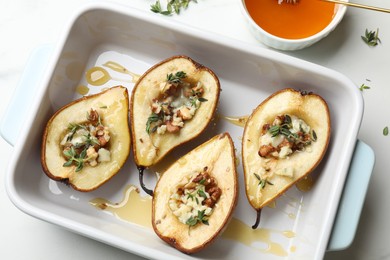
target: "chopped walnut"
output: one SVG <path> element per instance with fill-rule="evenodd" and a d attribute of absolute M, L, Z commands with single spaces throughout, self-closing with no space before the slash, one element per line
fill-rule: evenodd
<path fill-rule="evenodd" d="M 212 213 L 214 207 L 222 195 L 222 191 L 218 186 L 217 181 L 210 174 L 207 167 L 205 167 L 202 172 L 197 173 L 192 179 L 183 178 L 176 190 L 171 196 L 169 202 L 169 207 L 172 211 L 174 215 L 178 217 L 179 221 L 183 223 L 192 226 L 198 222 L 193 223 L 194 218 L 198 217 L 200 213 L 206 218 L 201 220 L 206 220 Z"/>
<path fill-rule="evenodd" d="M 201 103 L 208 100 L 201 98 L 205 91 L 204 88 L 200 82 L 194 83 L 185 81 L 186 75 L 183 71 L 179 71 L 167 75 L 167 80 L 159 84 L 160 93 L 157 98 L 153 99 L 150 105 L 151 113 L 146 123 L 146 130 L 148 134 L 155 132 L 158 134 L 172 133 L 176 133 L 180 131 L 180 129 L 184 127 L 186 121 L 191 120 L 194 116 Z M 166 128 L 161 128 L 159 127 L 166 125 Z"/>

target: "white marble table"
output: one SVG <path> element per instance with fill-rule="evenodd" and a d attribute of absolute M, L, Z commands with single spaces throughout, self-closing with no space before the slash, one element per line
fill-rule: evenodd
<path fill-rule="evenodd" d="M 311 61 L 339 71 L 353 80 L 357 87 L 364 83 L 370 87 L 363 92 L 365 103 L 365 110 L 362 124 L 358 138 L 362 140 L 374 149 L 376 156 L 376 162 L 355 240 L 348 249 L 338 252 L 327 253 L 325 259 L 390 259 L 389 235 L 390 225 L 390 180 L 389 176 L 390 162 L 390 136 L 383 136 L 382 131 L 385 126 L 390 126 L 390 15 L 366 10 L 349 8 L 344 19 L 337 29 L 322 41 L 307 49 L 286 54 Z M 138 259 L 137 256 L 72 233 L 53 225 L 42 222 L 21 212 L 9 201 L 4 188 L 4 176 L 9 159 L 12 155 L 13 147 L 0 138 L 0 204 L 1 208 L 0 237 L 0 259 L 7 259 L 128 259 Z M 71 15 L 85 0 L 50 1 L 46 0 L 17 0 L 9 1 L 1 0 L 0 11 L 0 101 L 0 117 L 4 112 L 19 81 L 26 63 L 32 51 L 43 44 L 55 43 L 61 33 L 61 29 Z M 198 0 L 198 4 L 191 4 L 189 9 L 180 15 L 170 18 L 207 30 L 254 44 L 259 44 L 249 32 L 239 10 L 239 0 Z M 371 30 L 379 28 L 381 43 L 378 47 L 371 48 L 364 44 L 360 37 L 367 28 Z M 154 0 L 113 0 L 139 9 L 148 10 Z M 362 3 L 390 8 L 390 2 L 385 0 L 359 0 Z"/>

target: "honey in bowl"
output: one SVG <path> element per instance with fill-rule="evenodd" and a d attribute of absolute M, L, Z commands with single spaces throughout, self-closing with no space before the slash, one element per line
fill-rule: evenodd
<path fill-rule="evenodd" d="M 294 4 L 284 1 L 279 4 L 277 0 L 244 0 L 247 11 L 257 25 L 267 32 L 278 37 L 288 39 L 300 39 L 309 37 L 321 31 L 330 24 L 337 10 L 334 3 L 331 3 L 318 0 L 300 0 Z"/>

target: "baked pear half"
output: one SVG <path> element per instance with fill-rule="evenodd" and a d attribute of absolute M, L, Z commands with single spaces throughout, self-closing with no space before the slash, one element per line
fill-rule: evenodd
<path fill-rule="evenodd" d="M 81 191 L 91 191 L 97 188 L 114 176 L 121 168 L 128 157 L 131 147 L 129 124 L 129 100 L 127 88 L 118 85 L 97 94 L 84 97 L 68 104 L 56 112 L 49 120 L 44 131 L 41 155 L 41 163 L 44 171 L 51 179 L 67 183 L 75 189 Z"/>
<path fill-rule="evenodd" d="M 224 229 L 231 217 L 237 202 L 238 190 L 238 184 L 235 161 L 234 146 L 231 138 L 227 132 L 214 137 L 188 153 L 175 162 L 163 173 L 156 186 L 153 197 L 152 216 L 153 229 L 160 238 L 177 249 L 188 254 L 194 253 L 203 249 L 213 242 Z"/>
<path fill-rule="evenodd" d="M 330 138 L 331 126 L 329 110 L 327 104 L 323 98 L 316 94 L 288 89 L 284 89 L 273 94 L 258 106 L 249 117 L 245 126 L 242 142 L 242 159 L 245 178 L 246 195 L 252 207 L 257 210 L 258 214 L 254 228 L 259 224 L 261 209 L 282 194 L 299 180 L 308 175 L 319 164 L 327 149 Z"/>
<path fill-rule="evenodd" d="M 218 77 L 208 68 L 185 56 L 174 56 L 159 63 L 148 70 L 142 75 L 132 91 L 131 104 L 131 124 L 133 148 L 135 162 L 138 167 L 148 167 L 157 163 L 169 152 L 176 147 L 198 136 L 207 126 L 213 117 L 218 103 L 220 91 L 220 85 Z"/>

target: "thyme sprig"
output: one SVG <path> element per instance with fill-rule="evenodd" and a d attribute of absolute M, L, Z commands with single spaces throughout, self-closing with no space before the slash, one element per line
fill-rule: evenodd
<path fill-rule="evenodd" d="M 187 76 L 185 72 L 181 71 L 177 71 L 174 75 L 173 73 L 167 74 L 167 81 L 171 83 L 175 83 L 177 84 L 182 83 L 182 79 L 186 78 L 186 76 Z"/>
<path fill-rule="evenodd" d="M 202 223 L 206 225 L 209 225 L 208 218 L 206 214 L 205 215 L 205 210 L 200 211 L 199 209 L 198 212 L 197 216 L 191 216 L 185 223 L 191 227 L 192 227 L 198 224 L 198 223 Z"/>
<path fill-rule="evenodd" d="M 204 198 L 207 199 L 207 196 L 204 190 L 203 189 L 199 189 L 198 188 L 197 193 L 199 196 Z"/>
<path fill-rule="evenodd" d="M 378 27 L 376 31 L 368 31 L 368 29 L 365 30 L 365 36 L 361 36 L 362 40 L 369 46 L 373 46 L 372 47 L 379 45 L 377 44 L 381 43 L 381 41 L 379 37 L 379 29 Z"/>
<path fill-rule="evenodd" d="M 87 147 L 83 149 L 81 153 L 78 155 L 74 147 L 72 146 L 71 145 L 70 149 L 66 150 L 63 151 L 63 153 L 68 160 L 68 161 L 63 164 L 64 167 L 68 167 L 72 165 L 74 162 L 76 165 L 76 170 L 74 171 L 78 172 L 82 170 L 86 156 L 87 152 Z"/>
<path fill-rule="evenodd" d="M 69 132 L 70 131 L 68 136 L 67 137 L 66 141 L 68 142 L 72 140 L 73 138 L 73 137 L 77 131 L 77 130 L 82 129 L 86 129 L 86 127 L 84 125 L 72 123 L 69 123 L 68 128 Z"/>
<path fill-rule="evenodd" d="M 197 105 L 197 101 L 202 102 L 200 103 L 205 102 L 209 101 L 205 98 L 196 96 L 190 96 L 189 98 L 189 102 L 190 106 L 195 107 L 196 109 Z"/>
<path fill-rule="evenodd" d="M 86 136 L 85 134 L 86 139 L 85 144 L 82 145 L 85 145 L 87 149 L 88 148 L 91 146 L 98 145 L 100 145 L 99 141 L 96 137 L 92 136 L 89 132 Z"/>
<path fill-rule="evenodd" d="M 362 84 L 361 85 L 359 88 L 360 91 L 363 91 L 367 89 L 370 89 L 370 87 L 366 85 L 364 83 Z"/>
<path fill-rule="evenodd" d="M 266 179 L 262 179 L 257 173 L 254 173 L 254 175 L 259 181 L 258 185 L 262 188 L 260 189 L 265 189 L 263 188 L 267 185 L 266 184 L 272 185 L 274 184 L 270 182 Z"/>
<path fill-rule="evenodd" d="M 161 4 L 159 0 L 157 0 L 155 3 L 150 6 L 151 8 L 150 10 L 155 13 L 158 13 L 164 15 L 171 15 L 172 13 L 170 11 L 166 10 L 162 10 Z"/>
<path fill-rule="evenodd" d="M 167 5 L 165 10 L 164 11 L 159 0 L 157 0 L 155 3 L 150 6 L 151 8 L 150 10 L 155 13 L 158 13 L 164 15 L 169 16 L 175 13 L 176 14 L 180 14 L 180 11 L 183 9 L 187 9 L 189 5 L 190 2 L 194 2 L 197 3 L 197 0 L 172 0 L 168 1 Z"/>
<path fill-rule="evenodd" d="M 164 115 L 162 114 L 164 113 L 155 114 L 157 113 L 152 113 L 149 117 L 146 123 L 146 131 L 149 135 L 157 130 L 157 126 L 155 126 L 152 128 L 151 129 L 152 124 L 161 120 L 163 120 Z"/>
<path fill-rule="evenodd" d="M 292 127 L 292 121 L 290 116 L 289 115 L 285 115 L 284 119 L 281 125 L 274 125 L 269 128 L 269 130 L 268 130 L 272 137 L 275 137 L 279 135 L 283 135 L 287 137 L 289 139 L 298 139 L 298 135 L 296 133 L 292 133 L 289 129 L 293 128 Z"/>

